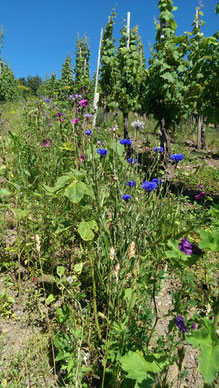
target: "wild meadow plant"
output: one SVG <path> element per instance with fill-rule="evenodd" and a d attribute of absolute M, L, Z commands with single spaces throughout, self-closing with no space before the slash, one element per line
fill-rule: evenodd
<path fill-rule="evenodd" d="M 59 376 L 59 384 L 70 384 L 77 386 L 126 387 L 148 385 L 167 386 L 168 367 L 176 362 L 178 370 L 177 382 L 183 377 L 183 362 L 185 355 L 186 341 L 202 349 L 201 373 L 207 382 L 214 380 L 216 376 L 215 367 L 211 367 L 209 373 L 204 366 L 205 353 L 215 362 L 216 355 L 215 322 L 217 310 L 214 290 L 208 290 L 201 299 L 199 285 L 195 280 L 193 269 L 203 258 L 203 250 L 217 250 L 215 235 L 202 235 L 198 248 L 194 234 L 194 215 L 184 207 L 184 199 L 170 192 L 163 164 L 162 147 L 156 147 L 152 150 L 153 160 L 149 168 L 139 162 L 138 154 L 131 148 L 133 139 L 122 139 L 112 130 L 89 128 L 91 116 L 88 99 L 83 93 L 66 103 L 42 98 L 28 103 L 24 111 L 24 127 L 16 133 L 8 132 L 4 145 L 12 153 L 5 172 L 5 178 L 10 189 L 5 206 L 14 214 L 17 244 L 14 249 L 18 262 L 18 277 L 19 293 L 22 294 L 21 264 L 28 267 L 28 271 L 42 289 L 45 306 L 45 321 L 50 334 L 54 374 Z M 160 335 L 157 329 L 161 317 L 157 301 L 157 297 L 166 281 L 169 285 L 172 303 L 167 315 L 166 336 Z M 173 154 L 169 159 L 177 166 L 185 157 L 181 154 Z M 204 311 L 207 302 L 211 310 L 203 322 L 197 311 Z M 205 348 L 203 348 L 201 337 L 205 338 Z M 209 345 L 213 349 L 210 355 Z M 207 269 L 206 276 L 210 276 Z M 171 279 L 175 285 L 171 286 Z"/>

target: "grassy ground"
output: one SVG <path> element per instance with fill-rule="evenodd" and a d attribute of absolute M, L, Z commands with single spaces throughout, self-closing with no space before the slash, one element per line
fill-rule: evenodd
<path fill-rule="evenodd" d="M 51 278 L 35 279 L 35 274 L 25 257 L 29 253 L 27 244 L 23 257 L 21 270 L 22 286 L 22 293 L 20 297 L 17 291 L 18 269 L 16 265 L 10 266 L 17 260 L 17 235 L 14 231 L 15 225 L 10 215 L 5 211 L 3 202 L 2 211 L 8 222 L 8 227 L 7 231 L 3 222 L 1 229 L 2 240 L 1 257 L 2 270 L 1 287 L 1 330 L 0 343 L 2 354 L 2 360 L 0 364 L 0 379 L 2 387 L 54 387 L 57 383 L 56 376 L 52 371 L 51 337 L 47 323 L 48 308 L 45 307 L 45 300 L 42 288 L 46 288 L 46 292 L 52 293 Z M 219 156 L 217 151 L 219 143 L 215 129 L 207 128 L 207 150 L 197 151 L 195 130 L 188 125 L 184 124 L 176 132 L 171 134 L 173 153 L 183 153 L 186 159 L 176 168 L 170 164 L 165 172 L 166 176 L 171 179 L 169 202 L 174 202 L 176 196 L 180 200 L 186 216 L 192 211 L 195 223 L 196 215 L 203 213 L 203 206 L 196 202 L 194 203 L 195 197 L 202 189 L 208 193 L 208 199 L 204 205 L 206 209 L 206 220 L 214 218 L 214 208 L 210 207 L 211 203 L 218 204 L 219 192 L 219 182 L 218 178 Z M 147 163 L 153 153 L 153 148 L 158 145 L 159 137 L 155 122 L 151 119 L 145 119 L 146 129 L 138 134 L 138 139 L 132 143 L 136 153 L 140 153 Z M 24 127 L 22 112 L 23 107 L 19 104 L 6 104 L 0 108 L 2 113 L 0 127 L 2 131 L 21 132 Z M 174 305 L 172 291 L 177 290 L 179 278 L 168 273 L 161 289 L 157 296 L 160 316 L 165 316 Z M 197 371 L 197 352 L 190 350 L 184 366 L 189 374 L 187 380 L 187 386 L 200 388 L 203 384 L 202 376 Z M 217 254 L 210 254 L 208 257 L 210 269 L 206 270 L 206 258 L 201 261 L 194 271 L 200 285 L 211 281 L 214 289 L 215 265 Z M 53 305 L 48 304 L 50 317 L 55 329 L 57 324 L 54 319 L 56 311 L 62 304 L 62 298 L 61 293 Z M 161 320 L 158 326 L 158 335 L 163 335 L 168 325 Z M 169 387 L 172 386 L 178 370 L 172 369 L 169 373 Z M 118 139 L 122 133 L 122 118 L 120 113 L 118 120 L 119 128 L 117 133 Z M 62 377 L 62 372 L 58 371 L 59 375 L 58 386 L 67 386 Z M 99 386 L 98 377 L 95 384 L 91 380 L 85 386 L 91 387 Z M 111 114 L 106 126 L 112 126 L 115 118 Z M 6 151 L 8 144 L 2 135 L 1 140 L 4 144 L 2 148 Z M 134 130 L 130 127 L 130 137 L 135 138 Z M 0 158 L 0 168 L 3 172 L 5 167 Z M 129 119 L 129 124 L 137 117 L 133 114 Z M 6 158 L 13 160 L 14 156 L 10 152 Z M 63 251 L 57 250 L 55 256 L 62 255 Z M 5 186 L 5 179 L 1 179 L 1 187 Z M 80 246 L 74 256 L 80 255 Z M 195 357 L 192 361 L 188 358 L 191 354 Z M 98 119 L 101 126 L 101 113 Z M 199 298 L 198 292 L 194 299 Z M 81 286 L 76 284 L 77 289 Z M 212 278 L 210 275 L 212 267 Z M 196 238 L 193 232 L 192 237 Z M 191 367 L 192 371 L 188 372 Z"/>

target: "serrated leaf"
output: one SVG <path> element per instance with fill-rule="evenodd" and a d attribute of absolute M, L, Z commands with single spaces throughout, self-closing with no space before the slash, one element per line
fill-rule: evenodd
<path fill-rule="evenodd" d="M 86 184 L 82 182 L 73 182 L 75 183 L 71 183 L 66 189 L 64 193 L 64 195 L 68 197 L 71 202 L 76 203 L 80 202 L 81 200 L 84 196 L 86 188 Z"/>

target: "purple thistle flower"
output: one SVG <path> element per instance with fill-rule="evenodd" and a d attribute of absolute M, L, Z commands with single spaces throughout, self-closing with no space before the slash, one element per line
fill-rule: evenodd
<path fill-rule="evenodd" d="M 172 154 L 170 157 L 171 160 L 177 163 L 185 158 L 184 157 L 182 154 Z"/>
<path fill-rule="evenodd" d="M 122 199 L 125 201 L 129 201 L 127 200 L 132 199 L 132 196 L 127 194 L 123 194 L 122 197 Z"/>
<path fill-rule="evenodd" d="M 57 114 L 58 117 L 61 117 L 62 115 L 61 111 L 60 113 L 59 111 Z"/>
<path fill-rule="evenodd" d="M 79 161 L 84 161 L 85 159 L 85 155 L 84 154 L 80 154 Z"/>
<path fill-rule="evenodd" d="M 71 120 L 71 123 L 74 124 L 78 124 L 79 120 L 78 118 L 75 118 Z"/>
<path fill-rule="evenodd" d="M 152 181 L 153 182 L 154 182 L 158 185 L 160 185 L 162 182 L 162 180 L 157 178 L 153 178 Z"/>
<path fill-rule="evenodd" d="M 103 157 L 107 155 L 108 151 L 105 149 L 99 149 L 101 148 L 97 149 L 97 153 L 100 155 L 102 156 L 100 157 Z"/>
<path fill-rule="evenodd" d="M 86 99 L 87 100 L 81 100 L 79 101 L 79 105 L 83 107 L 87 107 L 89 103 L 90 102 Z"/>
<path fill-rule="evenodd" d="M 149 192 L 154 191 L 158 186 L 156 182 L 153 182 L 147 181 L 142 184 L 142 188 Z"/>
<path fill-rule="evenodd" d="M 92 131 L 89 129 L 84 133 L 88 136 L 90 135 Z"/>
<path fill-rule="evenodd" d="M 128 181 L 127 180 L 126 185 L 130 187 L 135 186 L 136 186 L 136 181 Z"/>
<path fill-rule="evenodd" d="M 121 139 L 120 142 L 120 144 L 125 145 L 123 146 L 130 145 L 132 144 L 132 141 L 129 139 Z"/>
<path fill-rule="evenodd" d="M 196 198 L 194 199 L 198 200 L 206 196 L 206 192 L 202 192 L 200 193 L 194 197 Z"/>
<path fill-rule="evenodd" d="M 179 244 L 179 249 L 187 255 L 197 254 L 201 253 L 201 251 L 199 247 L 195 245 L 188 241 L 186 237 L 184 237 Z"/>
<path fill-rule="evenodd" d="M 193 330 L 196 329 L 196 326 L 194 322 L 191 326 L 192 331 Z"/>
<path fill-rule="evenodd" d="M 184 333 L 188 332 L 188 330 L 186 326 L 185 325 L 183 317 L 182 318 L 179 314 L 175 319 L 175 323 L 177 327 L 178 325 L 178 327 L 182 333 Z"/>
<path fill-rule="evenodd" d="M 164 151 L 163 147 L 155 147 L 154 150 L 156 152 L 162 153 Z"/>
<path fill-rule="evenodd" d="M 43 139 L 42 144 L 42 146 L 48 148 L 49 146 L 50 148 L 52 144 L 52 140 L 48 137 L 47 139 Z"/>

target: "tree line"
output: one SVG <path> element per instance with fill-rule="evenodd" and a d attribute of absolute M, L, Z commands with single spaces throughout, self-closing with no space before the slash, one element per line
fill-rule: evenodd
<path fill-rule="evenodd" d="M 136 25 L 128 33 L 125 21 L 121 30 L 121 36 L 117 45 L 113 35 L 116 13 L 114 9 L 105 28 L 101 44 L 101 52 L 98 91 L 100 95 L 99 106 L 103 107 L 105 120 L 109 111 L 119 110 L 123 113 L 124 125 L 124 137 L 128 138 L 128 112 L 135 112 L 139 114 L 153 115 L 160 127 L 160 144 L 169 154 L 170 148 L 169 130 L 182 120 L 192 115 L 197 122 L 198 130 L 198 147 L 205 147 L 205 125 L 209 123 L 218 123 L 219 115 L 217 107 L 219 99 L 218 70 L 219 47 L 218 42 L 219 33 L 215 32 L 213 36 L 205 37 L 202 31 L 203 21 L 203 13 L 200 6 L 196 8 L 191 32 L 187 32 L 179 36 L 176 35 L 177 24 L 174 18 L 174 12 L 178 9 L 174 5 L 172 0 L 158 0 L 159 16 L 156 25 L 156 37 L 147 68 L 144 53 L 144 47 Z M 39 76 L 15 79 L 12 72 L 8 65 L 1 62 L 0 87 L 0 101 L 16 98 L 20 95 L 27 96 L 36 94 L 63 100 L 76 93 L 86 90 L 88 97 L 92 102 L 93 97 L 95 77 L 91 80 L 90 71 L 90 48 L 86 37 L 78 38 L 75 45 L 75 63 L 73 67 L 71 57 L 67 56 L 62 68 L 60 80 L 54 73 L 43 81 Z M 216 12 L 218 14 L 219 8 L 217 3 Z M 3 38 L 1 33 L 1 44 Z"/>

